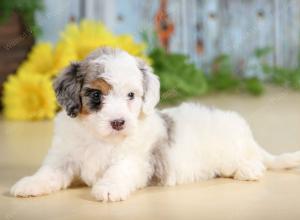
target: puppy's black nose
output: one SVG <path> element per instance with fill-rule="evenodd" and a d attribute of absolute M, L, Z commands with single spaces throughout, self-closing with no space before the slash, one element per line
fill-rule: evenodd
<path fill-rule="evenodd" d="M 118 131 L 123 129 L 124 127 L 125 121 L 122 119 L 119 119 L 111 121 L 111 125 L 113 129 Z"/>

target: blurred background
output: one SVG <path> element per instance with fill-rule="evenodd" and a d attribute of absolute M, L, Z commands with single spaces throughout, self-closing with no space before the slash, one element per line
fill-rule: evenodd
<path fill-rule="evenodd" d="M 173 104 L 188 99 L 218 92 L 227 92 L 239 94 L 246 93 L 257 96 L 264 94 L 266 85 L 271 84 L 300 91 L 299 45 L 300 41 L 300 2 L 296 0 L 194 0 L 157 0 L 153 1 L 141 0 L 21 0 L 1 0 L 0 7 L 0 74 L 2 108 L 5 118 L 20 120 L 35 120 L 53 118 L 58 109 L 50 83 L 60 71 L 72 61 L 82 59 L 90 52 L 100 46 L 120 47 L 152 64 L 156 74 L 161 78 L 161 104 Z"/>
<path fill-rule="evenodd" d="M 119 47 L 145 60 L 152 65 L 161 82 L 161 106 L 176 104 L 186 100 L 199 100 L 210 104 L 235 110 L 242 109 L 252 109 L 250 113 L 245 113 L 246 117 L 267 108 L 277 109 L 281 100 L 291 103 L 283 107 L 294 109 L 293 103 L 300 103 L 298 99 L 290 99 L 290 93 L 298 97 L 300 86 L 299 52 L 300 46 L 300 0 L 171 0 L 64 0 L 0 0 L 0 87 L 2 120 L 15 121 L 32 121 L 53 119 L 60 109 L 56 102 L 52 82 L 59 72 L 72 61 L 81 60 L 90 52 L 100 46 Z M 225 97 L 226 101 L 222 101 L 219 97 Z M 234 107 L 230 103 L 236 103 Z"/>

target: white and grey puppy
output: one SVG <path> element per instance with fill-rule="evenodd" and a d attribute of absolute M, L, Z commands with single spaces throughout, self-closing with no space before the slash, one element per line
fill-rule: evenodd
<path fill-rule="evenodd" d="M 161 184 L 171 186 L 219 177 L 231 177 L 238 180 L 258 180 L 267 168 L 291 168 L 300 165 L 300 152 L 284 154 L 279 156 L 274 156 L 268 153 L 259 146 L 254 139 L 247 123 L 237 113 L 207 108 L 198 104 L 183 104 L 178 107 L 166 109 L 161 111 L 154 109 L 159 100 L 159 80 L 146 63 L 121 50 L 109 48 L 100 48 L 94 52 L 82 62 L 73 63 L 60 74 L 55 83 L 55 89 L 58 101 L 65 110 L 57 115 L 55 122 L 55 132 L 52 146 L 40 169 L 34 175 L 23 178 L 12 187 L 11 194 L 19 197 L 37 196 L 51 193 L 69 187 L 75 177 L 79 177 L 83 182 L 92 187 L 92 195 L 99 201 L 118 201 L 126 199 L 131 193 L 138 189 L 146 186 L 154 179 Z"/>

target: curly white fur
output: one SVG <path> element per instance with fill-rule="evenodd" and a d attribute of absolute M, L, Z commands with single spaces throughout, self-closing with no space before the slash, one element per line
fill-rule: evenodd
<path fill-rule="evenodd" d="M 80 177 L 87 185 L 92 187 L 92 195 L 99 201 L 118 201 L 126 199 L 131 193 L 138 189 L 146 186 L 156 177 L 161 184 L 171 186 L 219 177 L 231 177 L 238 180 L 258 180 L 267 168 L 290 168 L 300 165 L 300 152 L 286 154 L 276 157 L 263 150 L 256 142 L 247 123 L 237 113 L 204 107 L 199 104 L 187 103 L 183 104 L 178 107 L 161 110 L 153 110 L 159 99 L 159 82 L 149 67 L 143 68 L 144 74 L 138 69 L 136 59 L 124 52 L 119 51 L 116 55 L 96 58 L 88 62 L 95 63 L 101 63 L 105 65 L 105 72 L 101 76 L 111 84 L 113 89 L 104 99 L 104 104 L 101 110 L 88 115 L 71 118 L 64 111 L 58 114 L 55 120 L 55 129 L 52 147 L 44 161 L 42 166 L 34 175 L 23 178 L 12 187 L 11 192 L 14 196 L 28 197 L 48 194 L 68 187 L 75 177 Z M 126 120 L 126 127 L 118 133 L 109 127 L 109 121 L 121 117 Z M 127 100 L 126 94 L 131 91 L 135 91 L 137 97 L 132 101 Z"/>

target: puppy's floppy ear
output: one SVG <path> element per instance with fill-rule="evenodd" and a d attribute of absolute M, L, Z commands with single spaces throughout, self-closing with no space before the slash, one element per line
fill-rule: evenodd
<path fill-rule="evenodd" d="M 137 59 L 138 67 L 143 74 L 144 91 L 143 100 L 144 102 L 142 108 L 144 114 L 150 114 L 153 112 L 155 107 L 158 103 L 160 99 L 160 84 L 158 76 L 153 73 L 152 69 L 148 64 L 147 66 L 146 62 L 138 58 Z"/>
<path fill-rule="evenodd" d="M 76 117 L 81 110 L 81 105 L 82 107 L 80 93 L 82 86 L 84 78 L 83 74 L 80 73 L 80 64 L 81 63 L 77 62 L 75 63 L 71 63 L 68 67 L 64 69 L 60 75 L 55 79 L 54 83 L 54 87 L 57 99 L 59 104 L 66 110 L 67 114 L 71 117 Z"/>

